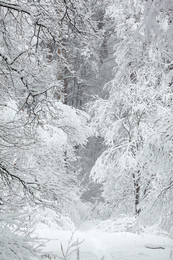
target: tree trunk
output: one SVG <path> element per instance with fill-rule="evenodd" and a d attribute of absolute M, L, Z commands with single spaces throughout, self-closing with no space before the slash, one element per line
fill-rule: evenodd
<path fill-rule="evenodd" d="M 135 202 L 135 215 L 139 215 L 139 214 L 141 210 L 139 207 L 140 199 L 140 182 L 139 184 L 140 180 L 140 172 L 138 169 L 137 175 L 137 179 L 134 173 L 133 175 L 134 185 Z"/>

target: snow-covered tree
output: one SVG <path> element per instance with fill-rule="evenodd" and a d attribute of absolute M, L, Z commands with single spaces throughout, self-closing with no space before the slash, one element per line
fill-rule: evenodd
<path fill-rule="evenodd" d="M 157 200 L 157 203 L 163 204 L 161 196 L 163 192 L 171 192 L 173 167 L 172 162 L 172 126 L 172 74 L 170 54 L 172 49 L 171 19 L 170 6 L 170 1 L 165 1 L 161 3 L 158 1 L 140 1 L 137 5 L 135 1 L 117 1 L 114 6 L 114 16 L 117 23 L 116 27 L 115 56 L 115 68 L 114 72 L 115 76 L 113 80 L 106 84 L 105 88 L 109 95 L 108 99 L 97 99 L 91 106 L 92 123 L 96 130 L 96 134 L 104 138 L 107 148 L 99 158 L 92 170 L 91 175 L 97 181 L 103 184 L 103 194 L 109 207 L 116 213 L 138 214 L 150 209 L 152 204 Z M 169 199 L 166 203 L 170 215 Z"/>
<path fill-rule="evenodd" d="M 74 166 L 74 162 L 77 158 L 75 152 L 75 146 L 85 145 L 90 132 L 88 124 L 88 116 L 83 112 L 68 106 L 65 101 L 66 97 L 65 86 L 65 69 L 71 70 L 71 66 L 65 55 L 66 47 L 64 43 L 66 38 L 70 33 L 80 38 L 84 33 L 79 26 L 83 18 L 80 1 L 17 1 L 0 1 L 0 20 L 1 26 L 0 31 L 1 35 L 0 44 L 0 62 L 1 66 L 0 73 L 0 120 L 0 186 L 1 191 L 0 200 L 0 216 L 3 232 L 8 232 L 7 241 L 7 248 L 14 240 L 14 254 L 19 254 L 19 259 L 23 259 L 25 243 L 25 239 L 21 239 L 21 253 L 16 251 L 15 240 L 26 231 L 20 226 L 30 218 L 35 207 L 44 206 L 53 208 L 59 215 L 65 208 L 65 204 L 70 202 L 75 204 L 78 199 L 77 171 Z M 18 228 L 14 223 L 18 218 Z M 29 252 L 25 259 L 30 259 Z M 3 224 L 8 227 L 3 230 Z M 20 214 L 24 217 L 19 218 Z M 10 214 L 14 214 L 12 218 Z"/>

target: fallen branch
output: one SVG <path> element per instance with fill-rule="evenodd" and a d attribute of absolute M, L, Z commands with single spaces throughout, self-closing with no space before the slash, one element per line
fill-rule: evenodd
<path fill-rule="evenodd" d="M 145 248 L 152 249 L 160 249 L 164 250 L 165 248 L 161 246 L 147 245 L 146 244 Z"/>

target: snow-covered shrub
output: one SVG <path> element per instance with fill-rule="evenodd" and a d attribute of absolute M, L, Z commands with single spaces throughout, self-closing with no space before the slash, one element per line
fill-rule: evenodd
<path fill-rule="evenodd" d="M 127 232 L 132 230 L 133 226 L 134 226 L 136 221 L 136 217 L 130 217 L 123 215 L 116 219 L 108 219 L 100 222 L 100 223 L 96 225 L 96 229 L 98 229 L 104 232 L 111 232 L 109 233 L 118 232 Z"/>
<path fill-rule="evenodd" d="M 22 235 L 22 236 L 17 234 L 9 228 L 0 226 L 0 259 L 3 260 L 36 260 L 40 259 L 38 256 L 36 246 L 36 242 L 33 238 L 32 240 L 28 235 Z M 34 242 L 35 246 L 32 246 Z"/>

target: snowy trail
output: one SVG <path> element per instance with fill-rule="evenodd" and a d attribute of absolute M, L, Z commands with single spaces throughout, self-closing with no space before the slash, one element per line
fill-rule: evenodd
<path fill-rule="evenodd" d="M 131 233 L 124 232 L 116 233 L 107 233 L 98 231 L 93 229 L 94 230 L 76 231 L 73 235 L 70 245 L 74 244 L 73 245 L 70 250 L 69 255 L 70 255 L 70 260 L 78 260 L 76 259 L 85 260 L 140 260 L 173 260 L 173 241 L 168 238 L 160 236 L 147 235 L 139 235 Z M 49 239 L 44 250 L 46 255 L 52 256 L 51 260 L 52 259 L 60 259 L 56 256 L 62 256 L 61 243 L 65 254 L 68 244 L 73 232 L 60 230 L 51 229 L 45 226 L 38 228 L 37 233 L 41 237 Z M 75 243 L 78 239 L 79 242 L 83 241 L 79 246 L 79 254 L 80 258 L 77 258 L 77 253 Z M 72 255 L 70 252 L 75 250 Z"/>

